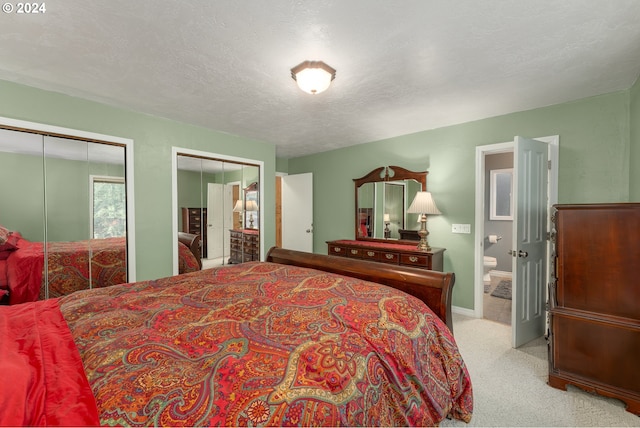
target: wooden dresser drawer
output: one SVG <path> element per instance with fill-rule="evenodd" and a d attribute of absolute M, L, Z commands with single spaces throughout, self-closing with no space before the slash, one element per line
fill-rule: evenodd
<path fill-rule="evenodd" d="M 332 255 L 340 256 L 345 257 L 347 256 L 347 249 L 344 247 L 339 246 L 335 245 L 329 245 L 328 250 L 329 248 L 329 254 Z"/>
<path fill-rule="evenodd" d="M 379 257 L 378 259 L 379 261 L 384 263 L 399 264 L 400 258 L 400 254 L 398 253 L 385 251 L 379 253 Z"/>
<path fill-rule="evenodd" d="M 431 260 L 430 255 L 426 254 L 427 255 L 409 254 L 401 254 L 400 264 L 402 265 L 418 267 L 423 268 L 430 269 L 431 265 Z"/>
<path fill-rule="evenodd" d="M 356 258 L 362 258 L 363 250 L 364 249 L 356 248 L 348 248 L 344 251 L 346 251 L 347 257 Z"/>
<path fill-rule="evenodd" d="M 379 251 L 369 249 L 366 249 L 362 250 L 362 257 L 364 260 L 373 261 L 378 261 L 380 256 L 380 255 Z"/>

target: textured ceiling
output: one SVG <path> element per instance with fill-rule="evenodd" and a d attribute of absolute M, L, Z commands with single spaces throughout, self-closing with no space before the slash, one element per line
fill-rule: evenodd
<path fill-rule="evenodd" d="M 216 0 L 59 0 L 46 3 L 46 13 L 35 15 L 8 13 L 0 14 L 0 78 L 276 144 L 278 157 L 289 158 L 581 98 L 629 88 L 640 74 L 640 0 L 513 0 L 336 0 Z M 321 60 L 338 70 L 336 78 L 327 92 L 312 97 L 298 89 L 290 75 L 290 68 L 305 60 Z"/>

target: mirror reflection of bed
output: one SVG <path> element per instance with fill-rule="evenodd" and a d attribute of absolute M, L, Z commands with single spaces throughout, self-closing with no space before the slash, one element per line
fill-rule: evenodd
<path fill-rule="evenodd" d="M 12 241 L 2 246 L 0 262 L 7 273 L 0 285 L 0 289 L 10 290 L 10 303 L 16 303 L 65 295 L 78 290 L 101 287 L 127 282 L 126 161 L 126 151 L 123 145 L 106 142 L 84 140 L 73 137 L 45 135 L 37 132 L 0 129 L 0 198 L 3 202 L 0 208 L 0 226 L 12 236 Z"/>

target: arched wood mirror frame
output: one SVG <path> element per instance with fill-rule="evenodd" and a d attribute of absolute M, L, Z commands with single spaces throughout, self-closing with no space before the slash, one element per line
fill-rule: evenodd
<path fill-rule="evenodd" d="M 363 220 L 371 228 L 375 222 L 381 223 L 383 219 L 381 214 L 375 208 L 375 201 L 374 192 L 371 197 L 373 207 L 365 207 L 359 199 L 359 192 L 362 186 L 371 183 L 372 191 L 376 183 L 387 183 L 413 180 L 417 183 L 416 190 L 426 191 L 426 183 L 428 171 L 415 172 L 398 166 L 385 166 L 374 169 L 364 176 L 360 178 L 353 179 L 355 187 L 355 239 L 359 240 L 388 242 L 387 238 L 380 238 L 373 236 L 366 236 L 361 226 Z M 404 201 L 403 206 L 404 216 L 406 216 L 406 210 L 411 203 L 416 192 L 407 195 L 408 200 Z M 394 241 L 407 241 L 401 230 L 400 235 L 400 239 L 394 239 Z M 406 229 L 417 229 L 414 227 L 409 227 Z M 409 240 L 412 244 L 416 241 Z"/>

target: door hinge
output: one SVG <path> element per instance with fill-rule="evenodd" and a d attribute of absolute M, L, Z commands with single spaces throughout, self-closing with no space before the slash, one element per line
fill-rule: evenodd
<path fill-rule="evenodd" d="M 552 161 L 550 160 L 548 160 L 548 169 L 551 170 L 552 165 Z"/>

